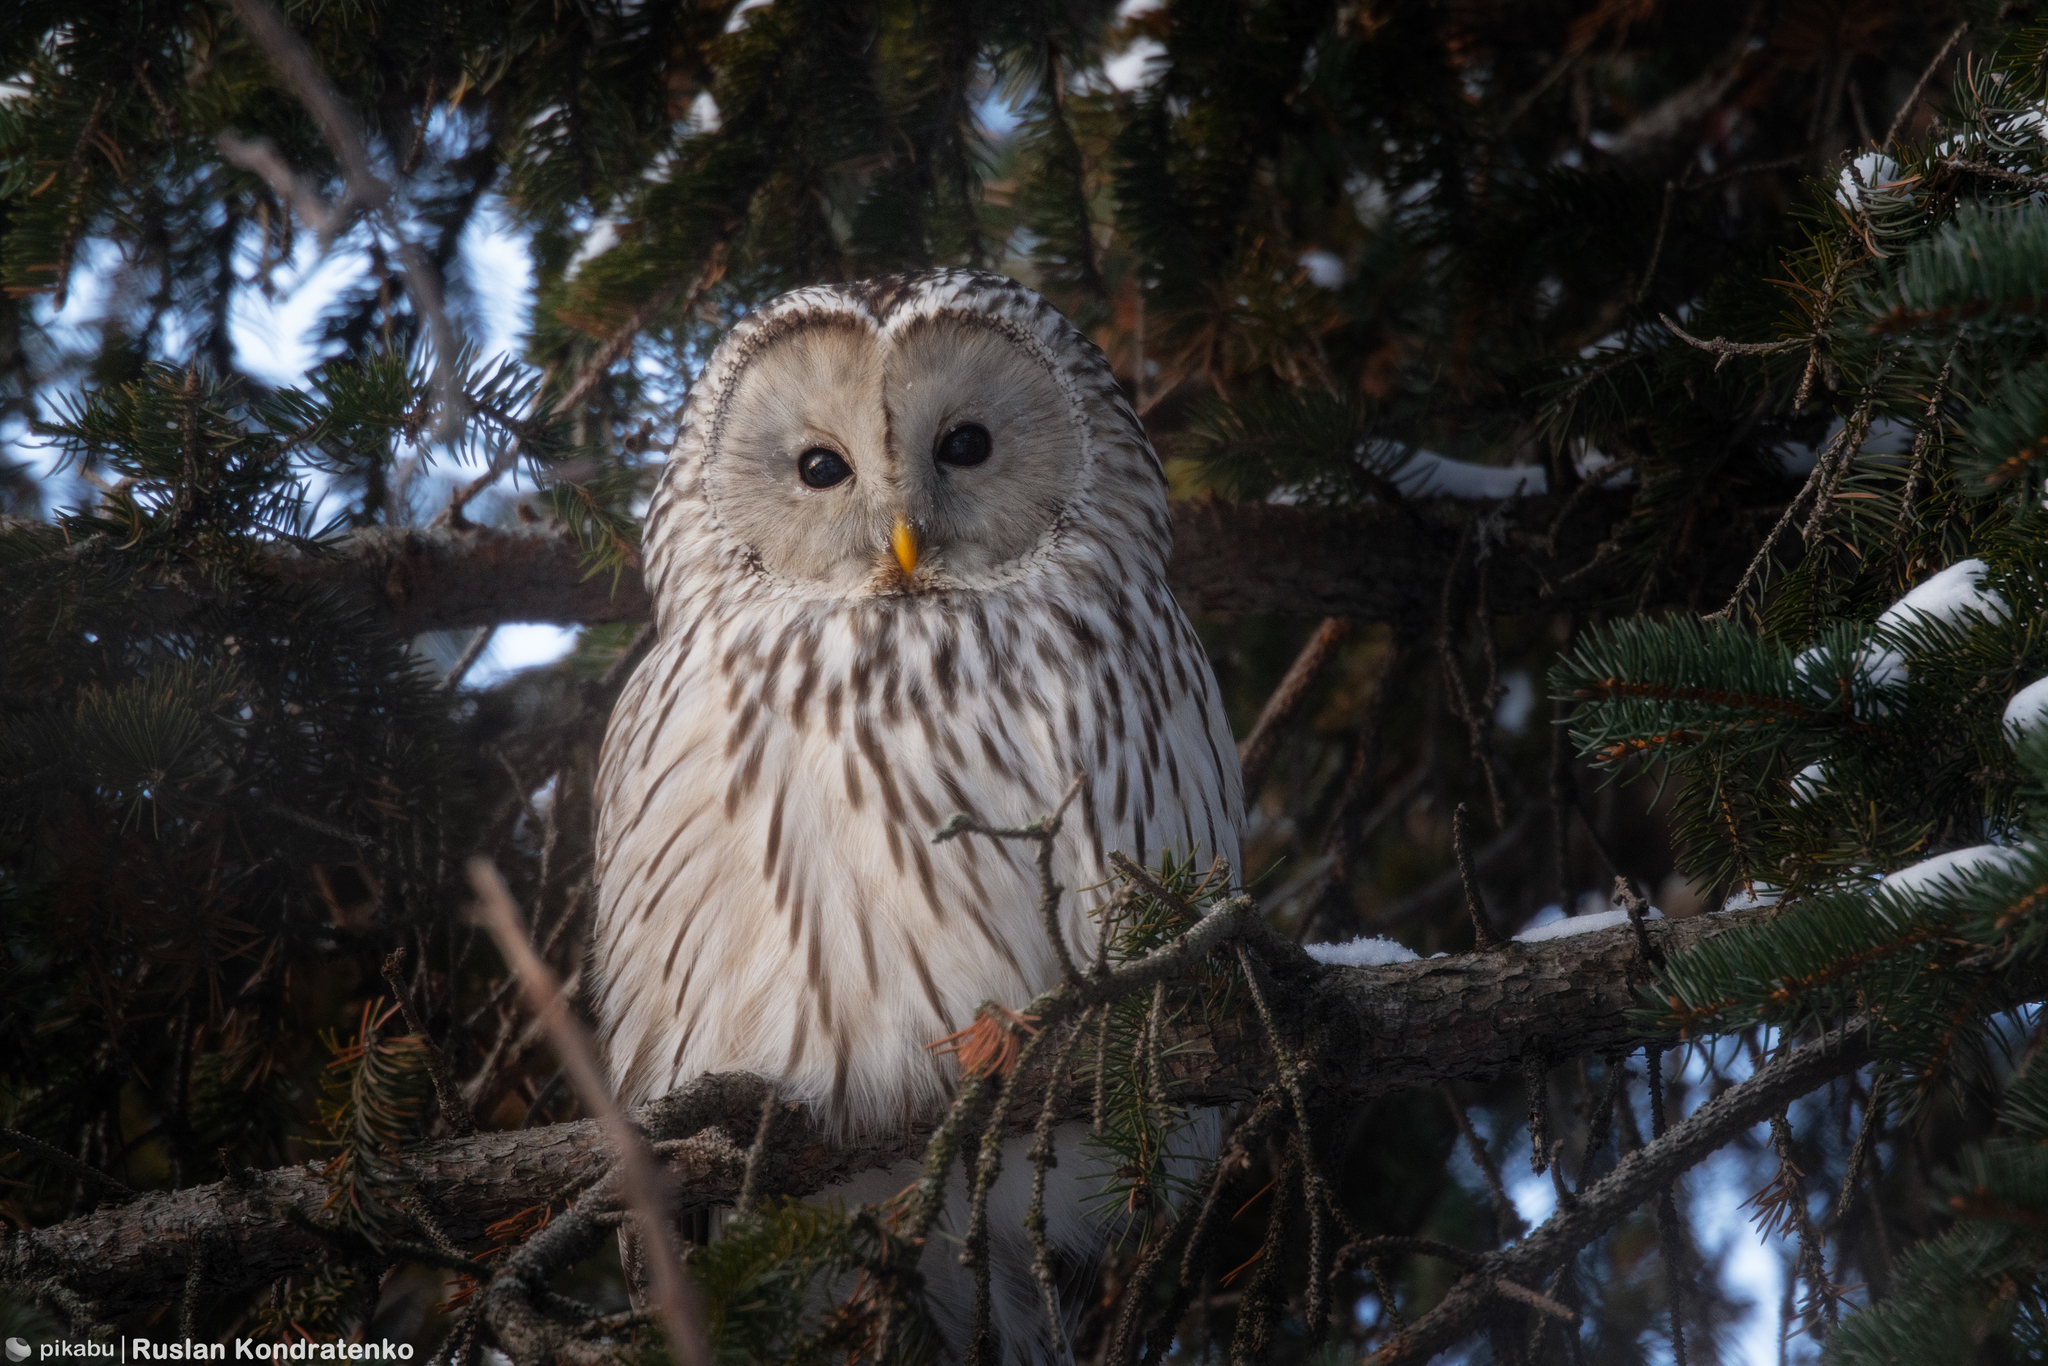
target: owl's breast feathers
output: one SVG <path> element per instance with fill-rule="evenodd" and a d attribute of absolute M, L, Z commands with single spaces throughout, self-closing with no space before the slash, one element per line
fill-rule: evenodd
<path fill-rule="evenodd" d="M 663 611 L 664 636 L 630 680 L 610 723 L 599 771 L 597 1005 L 614 1074 L 626 1100 L 644 1101 L 704 1072 L 739 1069 L 781 1078 L 787 1091 L 848 1132 L 870 1132 L 942 1101 L 950 1073 L 923 1046 L 967 1024 L 983 999 L 1019 1006 L 1058 977 L 1039 916 L 1031 848 L 968 837 L 933 845 L 930 832 L 958 809 L 995 824 L 1020 825 L 1048 813 L 1077 773 L 1085 782 L 1056 847 L 1055 876 L 1069 889 L 1062 929 L 1078 953 L 1090 953 L 1111 850 L 1151 863 L 1164 852 L 1235 861 L 1242 802 L 1236 757 L 1205 654 L 1158 572 L 1089 572 L 980 592 L 820 602 L 698 586 Z"/>

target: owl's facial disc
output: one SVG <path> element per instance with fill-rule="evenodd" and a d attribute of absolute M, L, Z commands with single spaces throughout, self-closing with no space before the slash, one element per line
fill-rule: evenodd
<path fill-rule="evenodd" d="M 1028 346 L 973 315 L 941 315 L 880 336 L 856 319 L 811 319 L 766 339 L 726 388 L 708 455 L 705 493 L 721 523 L 773 574 L 832 585 L 849 594 L 971 587 L 1040 544 L 1076 488 L 1086 438 L 1078 414 L 1046 363 Z"/>

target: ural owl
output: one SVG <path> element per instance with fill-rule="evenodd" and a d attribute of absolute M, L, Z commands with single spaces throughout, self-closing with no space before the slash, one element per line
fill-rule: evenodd
<path fill-rule="evenodd" d="M 1058 978 L 1044 930 L 1031 849 L 966 839 L 935 845 L 930 834 L 955 809 L 1010 826 L 1048 814 L 1077 775 L 1084 779 L 1055 850 L 1055 875 L 1066 888 L 1101 888 L 1113 850 L 1147 863 L 1166 851 L 1236 861 L 1242 799 L 1239 768 L 1208 659 L 1164 581 L 1170 531 L 1162 468 L 1100 352 L 1040 297 L 1010 280 L 966 270 L 798 289 L 753 312 L 722 342 L 692 390 L 647 519 L 643 547 L 658 639 L 628 682 L 607 730 L 598 781 L 597 1013 L 620 1098 L 640 1104 L 704 1073 L 743 1069 L 769 1078 L 847 1137 L 880 1132 L 945 1103 L 954 1077 L 926 1045 L 967 1025 L 984 999 L 1020 1006 Z M 1047 1334 L 1017 1193 L 991 1223 L 995 1322 L 1009 1359 L 1044 1357 Z M 1075 1157 L 1048 1202 L 1049 1236 L 1070 1258 L 1095 1252 Z M 942 1327 L 961 1346 L 972 1284 L 941 1243 L 923 1259 Z M 1067 897 L 1062 928 L 1078 956 L 1093 952 L 1099 889 Z M 886 1197 L 912 1177 L 877 1173 L 838 1192 L 849 1200 Z"/>

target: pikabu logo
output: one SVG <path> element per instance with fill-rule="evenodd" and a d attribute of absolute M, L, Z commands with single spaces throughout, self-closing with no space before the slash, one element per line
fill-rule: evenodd
<path fill-rule="evenodd" d="M 103 1358 L 112 1366 L 127 1366 L 128 1362 L 253 1360 L 260 1361 L 347 1362 L 412 1361 L 416 1351 L 411 1343 L 295 1340 L 277 1343 L 246 1338 L 225 1342 L 157 1341 L 142 1337 L 104 1341 L 30 1343 L 19 1337 L 9 1337 L 5 1343 L 8 1363 L 23 1363 L 33 1357 L 39 1362 L 63 1358 Z"/>

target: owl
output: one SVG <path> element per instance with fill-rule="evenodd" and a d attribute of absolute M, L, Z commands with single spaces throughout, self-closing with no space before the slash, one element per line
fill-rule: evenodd
<path fill-rule="evenodd" d="M 954 1069 L 927 1046 L 970 1023 L 981 1001 L 1020 1006 L 1059 978 L 1040 915 L 1033 848 L 970 838 L 934 844 L 931 832 L 954 811 L 1013 826 L 1047 815 L 1078 776 L 1079 792 L 1053 852 L 1056 878 L 1069 889 L 1060 927 L 1078 957 L 1092 953 L 1111 851 L 1152 863 L 1163 853 L 1236 862 L 1243 803 L 1237 758 L 1207 655 L 1166 585 L 1170 526 L 1162 467 L 1100 351 L 1032 290 L 985 272 L 948 270 L 795 290 L 754 311 L 730 331 L 691 390 L 647 516 L 642 546 L 657 639 L 620 694 L 598 763 L 594 1009 L 620 1098 L 640 1104 L 707 1072 L 760 1073 L 846 1139 L 884 1133 L 945 1105 Z M 993 1320 L 1009 1360 L 1049 1360 L 1049 1335 L 1023 1223 L 1025 1181 L 998 1184 L 991 1229 Z M 1065 1160 L 1047 1195 L 1048 1237 L 1070 1265 L 1086 1265 L 1101 1235 L 1082 1210 L 1090 1186 L 1074 1133 L 1060 1134 Z M 941 1238 L 923 1261 L 941 1329 L 962 1346 L 973 1284 Z M 850 1202 L 887 1197 L 912 1180 L 914 1167 L 868 1175 L 833 1193 Z M 963 1203 L 945 1217 L 964 1232 Z M 1018 1138 L 1005 1168 L 1024 1165 Z"/>

